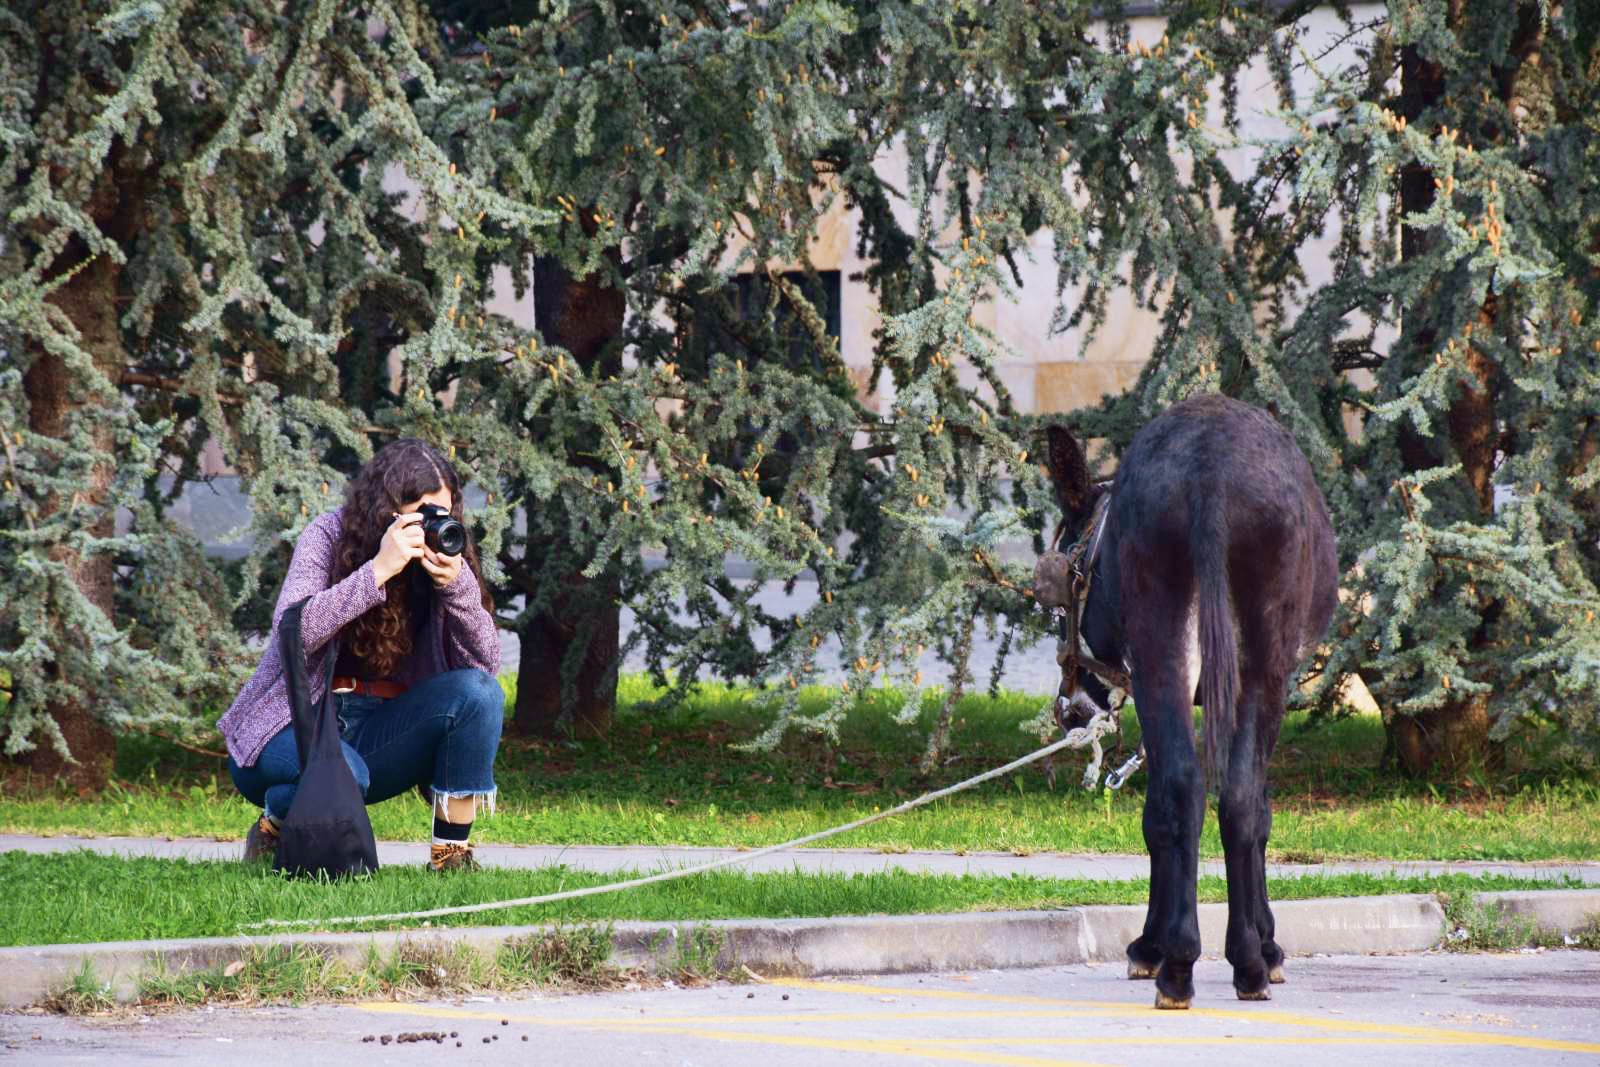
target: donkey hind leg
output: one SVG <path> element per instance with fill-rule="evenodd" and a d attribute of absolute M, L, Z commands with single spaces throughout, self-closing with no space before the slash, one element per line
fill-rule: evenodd
<path fill-rule="evenodd" d="M 1283 965 L 1285 955 L 1275 939 L 1275 922 L 1266 891 L 1266 849 L 1272 827 L 1272 808 L 1263 771 L 1260 787 L 1260 803 L 1261 819 L 1255 852 L 1256 866 L 1255 924 L 1261 940 L 1262 957 L 1267 969 L 1270 984 L 1283 984 L 1286 980 Z M 1293 673 L 1292 668 L 1283 675 L 1283 681 L 1264 691 L 1263 711 L 1266 717 L 1260 721 L 1258 732 L 1260 759 L 1263 766 L 1268 762 L 1275 748 L 1285 709 L 1284 702 L 1288 678 Z"/>
<path fill-rule="evenodd" d="M 1263 773 L 1261 788 L 1260 810 L 1262 814 L 1255 854 L 1257 859 L 1255 869 L 1258 874 L 1255 902 L 1255 920 L 1260 939 L 1263 960 L 1268 970 L 1269 984 L 1283 984 L 1286 980 L 1283 967 L 1284 953 L 1275 939 L 1275 921 L 1270 907 L 1266 890 L 1266 849 L 1270 836 L 1272 821 L 1272 808 Z M 1268 720 L 1263 721 L 1260 733 L 1263 765 L 1269 760 L 1276 743 L 1283 712 L 1282 695 L 1284 687 L 1280 686 L 1267 694 L 1273 702 L 1267 705 Z"/>
<path fill-rule="evenodd" d="M 1225 943 L 1225 955 L 1234 968 L 1234 985 L 1240 1000 L 1269 1000 L 1274 971 L 1282 981 L 1282 952 L 1274 940 L 1275 928 L 1265 894 L 1265 846 L 1271 824 L 1265 786 L 1266 753 L 1261 750 L 1260 726 L 1264 716 L 1273 714 L 1262 687 L 1247 685 L 1240 702 L 1240 714 L 1229 755 L 1226 776 L 1220 791 L 1218 811 L 1228 884 L 1228 922 Z"/>
<path fill-rule="evenodd" d="M 1142 684 L 1135 674 L 1135 697 L 1149 758 L 1149 783 L 1143 818 L 1144 837 L 1151 859 L 1151 897 L 1143 934 L 1128 947 L 1131 975 L 1142 966 L 1155 965 L 1156 1008 L 1188 1009 L 1194 995 L 1193 966 L 1201 951 L 1197 911 L 1198 840 L 1204 812 L 1205 794 L 1192 734 L 1192 684 L 1186 691 L 1181 684 L 1161 686 Z"/>
<path fill-rule="evenodd" d="M 1257 869 L 1262 873 L 1256 903 L 1256 926 L 1261 938 L 1261 948 L 1263 960 L 1267 967 L 1269 984 L 1281 984 L 1287 981 L 1283 966 L 1284 953 L 1275 940 L 1275 922 L 1269 903 L 1265 886 L 1266 846 L 1269 839 L 1272 819 L 1270 800 L 1264 786 L 1261 800 L 1265 824 L 1257 851 L 1258 861 Z"/>

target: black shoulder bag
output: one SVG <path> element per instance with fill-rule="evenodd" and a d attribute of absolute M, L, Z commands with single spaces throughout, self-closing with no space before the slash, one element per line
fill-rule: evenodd
<path fill-rule="evenodd" d="M 338 649 L 332 641 L 327 648 L 322 697 L 313 707 L 309 697 L 306 660 L 301 635 L 301 616 L 306 600 L 287 609 L 280 619 L 278 635 L 297 747 L 302 770 L 294 800 L 282 823 L 274 869 L 294 875 L 337 877 L 370 873 L 378 869 L 376 845 L 360 788 L 343 756 L 331 682 Z"/>

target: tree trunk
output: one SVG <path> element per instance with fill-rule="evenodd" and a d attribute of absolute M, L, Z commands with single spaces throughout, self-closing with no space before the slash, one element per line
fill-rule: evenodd
<path fill-rule="evenodd" d="M 1447 421 L 1448 451 L 1442 441 L 1422 439 L 1411 430 L 1402 431 L 1401 452 L 1408 469 L 1421 469 L 1452 461 L 1458 462 L 1481 520 L 1493 521 L 1493 472 L 1500 434 L 1496 406 L 1501 386 L 1499 366 L 1474 343 L 1464 342 L 1464 359 L 1476 385 L 1463 385 L 1450 406 Z M 1391 746 L 1409 775 L 1426 778 L 1449 777 L 1475 764 L 1499 764 L 1504 747 L 1490 740 L 1487 701 L 1481 697 L 1464 695 L 1437 708 L 1413 715 L 1392 715 L 1387 722 Z M 1423 59 L 1414 47 L 1407 47 L 1401 57 L 1401 112 L 1410 124 L 1443 98 L 1444 71 Z M 1496 70 L 1493 81 L 1502 99 L 1514 98 L 1518 65 L 1539 43 L 1540 23 L 1537 7 L 1524 3 L 1510 70 Z M 1401 204 L 1405 214 L 1430 210 L 1435 198 L 1434 177 L 1428 169 L 1414 162 L 1401 176 Z M 1491 597 L 1479 595 L 1480 624 L 1468 643 L 1469 652 L 1481 652 L 1490 640 L 1490 627 L 1503 606 Z M 1402 231 L 1402 257 L 1411 258 L 1425 253 L 1429 235 L 1406 226 Z M 1497 303 L 1492 292 L 1481 307 L 1475 333 L 1491 333 L 1496 327 Z M 1417 331 L 1412 348 L 1419 360 L 1428 358 L 1440 340 L 1430 330 Z M 1460 2 L 1451 4 L 1449 16 L 1451 27 L 1459 31 L 1462 11 Z"/>
<path fill-rule="evenodd" d="M 1600 583 L 1600 485 L 1592 489 L 1575 492 L 1573 505 L 1581 523 L 1582 534 L 1576 539 L 1578 553 L 1588 561 L 1587 570 L 1591 580 Z M 1586 421 L 1568 477 L 1574 477 L 1588 470 L 1600 454 L 1600 418 L 1591 417 Z"/>
<path fill-rule="evenodd" d="M 550 737 L 562 733 L 561 716 L 564 707 L 561 665 L 574 640 L 586 643 L 575 681 L 576 687 L 570 731 L 578 737 L 603 737 L 612 725 L 616 692 L 616 663 L 620 642 L 620 607 L 616 602 L 617 583 L 615 577 L 603 575 L 593 581 L 574 574 L 572 593 L 559 597 L 550 610 L 533 618 L 522 634 L 514 722 L 518 734 Z"/>
<path fill-rule="evenodd" d="M 1471 697 L 1418 713 L 1391 715 L 1386 724 L 1394 751 L 1402 768 L 1411 775 L 1436 781 L 1456 775 L 1476 765 L 1499 765 L 1501 747 L 1492 745 L 1488 738 L 1490 722 L 1486 697 Z"/>
<path fill-rule="evenodd" d="M 116 384 L 127 363 L 118 312 L 123 268 L 109 256 L 93 254 L 78 236 L 66 241 L 50 268 L 49 279 L 62 281 L 46 298 L 78 331 L 78 344 L 110 384 L 106 394 L 95 395 L 57 355 L 36 346 L 23 382 L 30 430 L 65 443 L 73 416 L 86 409 L 119 403 Z M 39 747 L 12 762 L 34 777 L 64 780 L 82 793 L 107 786 L 115 758 L 115 738 L 103 720 L 81 702 L 65 701 L 49 704 L 46 710 L 60 730 L 70 755 L 64 758 L 49 738 L 33 738 Z M 124 140 L 116 141 L 82 208 L 105 236 L 127 248 L 146 223 L 145 191 L 153 176 L 136 166 Z M 114 534 L 115 514 L 107 507 L 117 445 L 110 419 L 90 419 L 90 432 L 96 461 L 83 486 L 66 499 L 55 493 L 41 502 L 41 515 L 48 517 L 64 507 L 85 507 L 105 514 L 89 528 L 97 538 Z M 44 81 L 37 87 L 35 118 L 67 87 L 82 92 L 75 64 L 56 54 L 62 41 L 73 39 L 73 21 L 82 16 L 73 5 L 40 7 Z M 83 596 L 109 620 L 114 620 L 114 565 L 106 553 L 85 559 L 64 543 L 52 549 L 51 560 L 62 564 Z M 75 680 L 92 695 L 99 679 L 81 678 Z M 50 625 L 59 631 L 62 621 L 52 616 Z M 26 243 L 30 234 L 18 234 L 16 240 Z M 111 93 L 115 86 L 100 85 L 102 92 Z"/>
<path fill-rule="evenodd" d="M 108 727 L 80 702 L 52 703 L 47 710 L 61 730 L 72 758 L 63 758 L 50 741 L 37 737 L 38 747 L 15 761 L 35 778 L 63 780 L 81 793 L 106 787 L 115 758 L 115 739 Z M 80 345 L 91 354 L 100 370 L 114 382 L 122 366 L 122 345 L 116 310 L 120 268 L 105 255 L 89 261 L 47 298 L 73 322 L 80 334 Z M 60 357 L 40 350 L 24 376 L 24 390 L 29 402 L 29 426 L 35 433 L 59 439 L 67 435 L 70 416 L 84 405 L 107 399 L 89 397 Z M 51 552 L 52 559 L 65 565 L 81 593 L 109 619 L 113 617 L 113 564 L 105 554 L 84 559 L 62 545 Z M 92 468 L 86 488 L 75 496 L 80 504 L 96 509 L 104 507 L 113 472 L 109 459 L 115 450 L 110 429 L 102 420 L 93 431 L 96 452 L 107 460 Z M 90 529 L 98 538 L 113 535 L 114 517 L 109 512 Z M 45 501 L 40 511 L 50 515 L 68 502 L 53 497 Z M 77 254 L 63 257 L 70 263 L 79 263 L 82 249 Z M 95 680 L 86 678 L 87 687 L 92 691 Z"/>
<path fill-rule="evenodd" d="M 586 642 L 576 680 L 575 702 L 571 710 L 571 731 L 578 736 L 597 737 L 609 733 L 614 713 L 620 629 L 620 579 L 609 569 L 592 579 L 582 576 L 575 564 L 548 609 L 532 618 L 522 632 L 514 729 L 518 734 L 551 736 L 561 732 L 563 711 L 561 665 L 574 640 Z M 622 332 L 626 303 L 624 293 L 599 274 L 575 280 L 554 259 L 542 258 L 535 260 L 533 289 L 536 319 L 546 342 L 565 348 L 584 371 L 610 375 L 621 369 L 620 351 L 615 342 Z M 533 564 L 561 546 L 544 544 L 530 535 L 528 561 Z"/>

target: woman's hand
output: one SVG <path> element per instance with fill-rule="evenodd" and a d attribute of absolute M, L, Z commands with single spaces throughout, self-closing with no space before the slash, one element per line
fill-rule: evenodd
<path fill-rule="evenodd" d="M 422 559 L 425 553 L 432 553 L 426 547 L 421 515 L 414 512 L 397 514 L 381 540 L 378 552 L 373 561 L 373 570 L 376 583 L 380 589 L 391 579 L 397 575 L 414 559 Z"/>
<path fill-rule="evenodd" d="M 437 588 L 442 589 L 450 585 L 461 571 L 464 557 L 460 554 L 453 556 L 442 555 L 424 546 L 421 558 L 422 565 L 428 572 Z"/>

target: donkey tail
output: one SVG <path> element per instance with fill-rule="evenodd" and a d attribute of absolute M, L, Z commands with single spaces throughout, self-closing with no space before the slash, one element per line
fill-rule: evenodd
<path fill-rule="evenodd" d="M 1204 760 L 1208 784 L 1217 787 L 1224 776 L 1237 725 L 1237 704 L 1240 685 L 1237 636 L 1228 571 L 1229 533 L 1223 496 L 1209 493 L 1197 501 L 1191 541 L 1198 588 L 1198 636 L 1201 654 L 1200 693 L 1203 706 Z"/>

